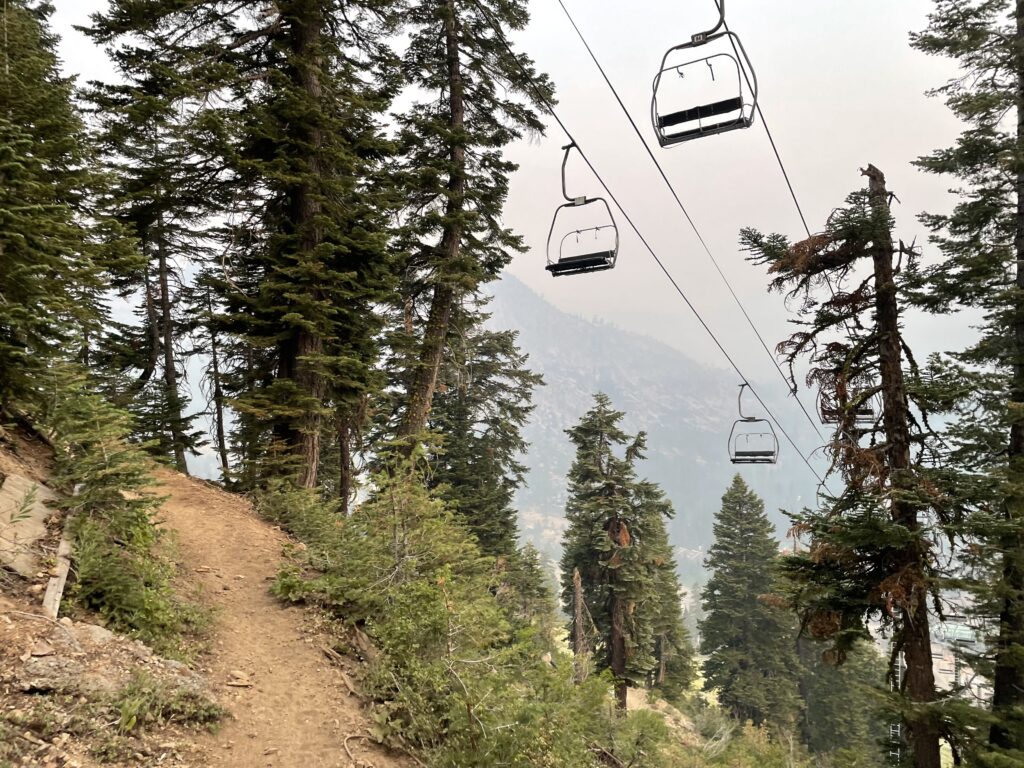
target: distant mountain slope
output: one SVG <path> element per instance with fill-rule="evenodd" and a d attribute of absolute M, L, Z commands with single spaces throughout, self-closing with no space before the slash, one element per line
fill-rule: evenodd
<path fill-rule="evenodd" d="M 676 350 L 650 338 L 567 314 L 552 306 L 514 277 L 506 276 L 494 288 L 492 327 L 518 329 L 520 347 L 530 355 L 529 368 L 543 374 L 547 385 L 535 393 L 536 409 L 524 434 L 531 445 L 527 458 L 529 486 L 517 496 L 524 536 L 553 557 L 557 555 L 563 523 L 565 478 L 574 454 L 563 430 L 572 426 L 591 405 L 593 392 L 603 391 L 610 396 L 615 407 L 626 412 L 625 427 L 628 431 L 647 430 L 649 451 L 639 473 L 661 485 L 675 505 L 676 519 L 670 524 L 670 535 L 679 552 L 681 573 L 687 580 L 698 575 L 704 551 L 712 540 L 712 520 L 724 491 L 736 469 L 765 500 L 769 513 L 784 533 L 785 521 L 778 508 L 796 509 L 814 497 L 814 480 L 786 445 L 778 466 L 737 468 L 728 461 L 726 442 L 736 412 L 737 380 L 731 372 L 701 365 Z M 815 446 L 816 435 L 797 434 L 800 445 Z"/>

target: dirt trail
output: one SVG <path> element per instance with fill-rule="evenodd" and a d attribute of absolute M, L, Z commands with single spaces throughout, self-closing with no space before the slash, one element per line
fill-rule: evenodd
<path fill-rule="evenodd" d="M 329 663 L 316 639 L 303 632 L 306 616 L 303 609 L 284 607 L 267 593 L 269 581 L 276 572 L 287 536 L 254 516 L 247 502 L 203 483 L 163 469 L 157 473 L 161 494 L 169 496 L 160 515 L 164 525 L 175 532 L 181 558 L 188 577 L 201 585 L 217 611 L 209 656 L 200 662 L 209 668 L 211 686 L 220 692 L 220 701 L 233 715 L 217 734 L 199 739 L 206 766 L 228 768 L 402 768 L 409 764 L 358 736 L 366 732 L 367 720 L 356 699 L 349 695 L 342 672 Z"/>

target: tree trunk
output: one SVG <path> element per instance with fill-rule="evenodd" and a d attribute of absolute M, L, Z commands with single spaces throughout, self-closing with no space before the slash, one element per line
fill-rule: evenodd
<path fill-rule="evenodd" d="M 289 430 L 290 447 L 298 462 L 298 486 L 312 490 L 317 484 L 324 402 L 327 392 L 327 382 L 321 366 L 325 343 L 319 333 L 304 328 L 296 332 L 293 346 L 294 356 L 289 365 L 304 403 L 298 423 Z M 322 227 L 318 221 L 322 213 L 322 206 L 315 185 L 307 179 L 321 177 L 324 172 L 322 157 L 323 137 L 321 129 L 314 124 L 293 127 L 304 134 L 302 143 L 305 148 L 304 169 L 307 180 L 298 183 L 289 194 L 291 222 L 298 236 L 299 261 L 312 256 L 323 241 Z M 320 71 L 323 64 L 319 50 L 322 33 L 322 7 L 316 0 L 306 0 L 294 4 L 292 15 L 291 46 L 292 59 L 290 75 L 311 102 L 318 103 L 322 98 Z M 315 286 L 307 286 L 308 290 L 316 292 Z"/>
<path fill-rule="evenodd" d="M 212 298 L 208 292 L 207 300 L 209 316 L 209 325 L 211 365 L 212 388 L 214 411 L 214 420 L 216 443 L 222 471 L 222 482 L 227 483 L 229 477 L 230 467 L 226 439 L 224 413 L 224 396 L 220 371 L 219 340 L 213 322 L 213 305 Z"/>
<path fill-rule="evenodd" d="M 580 573 L 578 568 L 573 568 L 573 649 L 575 666 L 574 673 L 574 678 L 577 685 L 585 680 L 587 666 L 585 657 L 588 651 L 586 641 L 586 637 L 583 620 L 583 593 Z"/>
<path fill-rule="evenodd" d="M 461 139 L 450 144 L 450 157 L 452 171 L 448 183 L 448 200 L 446 206 L 446 220 L 439 248 L 441 262 L 436 268 L 434 288 L 428 319 L 412 385 L 407 394 L 406 410 L 398 431 L 399 436 L 408 438 L 421 434 L 426 428 L 439 370 L 441 365 L 451 316 L 458 296 L 454 286 L 457 276 L 454 272 L 460 256 L 463 233 L 458 217 L 463 208 L 466 185 L 465 175 L 466 149 Z M 449 125 L 454 136 L 460 136 L 464 128 L 464 85 L 461 73 L 459 34 L 456 0 L 442 0 L 446 10 L 444 22 L 444 38 L 447 55 L 449 87 Z"/>
<path fill-rule="evenodd" d="M 663 685 L 666 679 L 667 671 L 666 636 L 663 632 L 658 638 L 659 657 L 658 660 L 658 671 L 655 680 L 656 685 Z"/>
<path fill-rule="evenodd" d="M 341 505 L 340 510 L 342 514 L 347 515 L 349 511 L 349 507 L 352 491 L 354 470 L 352 457 L 351 444 L 352 437 L 351 416 L 346 413 L 338 416 L 338 424 L 337 437 L 339 444 L 339 479 L 337 495 Z"/>
<path fill-rule="evenodd" d="M 888 196 L 883 173 L 870 164 L 863 172 L 869 179 L 869 192 L 876 221 L 872 249 L 874 268 L 876 319 L 879 336 L 879 358 L 883 405 L 883 420 L 887 441 L 887 462 L 892 496 L 891 513 L 893 521 L 912 532 L 919 531 L 918 507 L 906 500 L 901 490 L 911 487 L 910 434 L 908 416 L 908 403 L 902 367 L 902 345 L 899 324 L 897 293 L 893 270 L 894 252 L 888 218 Z M 899 629 L 907 669 L 904 696 L 914 704 L 926 704 L 936 699 L 928 613 L 929 584 L 925 567 L 926 553 L 917 541 L 895 555 L 908 594 L 899 606 Z M 940 733 L 934 721 L 928 716 L 911 713 L 905 719 L 916 768 L 940 768 Z"/>
<path fill-rule="evenodd" d="M 611 610 L 610 657 L 610 668 L 615 681 L 614 686 L 616 705 L 619 710 L 625 711 L 627 706 L 626 655 L 626 642 L 625 631 L 626 607 L 621 597 L 613 593 Z"/>
<path fill-rule="evenodd" d="M 143 275 L 147 329 L 148 354 L 146 362 L 139 376 L 132 385 L 125 396 L 129 398 L 142 391 L 150 380 L 158 365 L 161 345 L 158 317 L 156 309 L 156 304 L 153 294 L 146 242 L 144 239 L 141 245 L 142 252 L 146 259 L 143 269 Z"/>
<path fill-rule="evenodd" d="M 1000 621 L 995 653 L 992 708 L 997 720 L 991 725 L 989 738 L 992 745 L 1001 749 L 1024 750 L 1024 722 L 1013 712 L 1024 706 L 1024 664 L 1021 660 L 1024 649 L 1024 540 L 1019 529 L 1024 522 L 1024 297 L 1024 178 L 1024 170 L 1019 164 L 1016 179 L 1016 214 L 1014 248 L 1016 297 L 1014 301 L 1013 338 L 1011 344 L 1012 380 L 1008 407 L 1011 423 L 1009 440 L 1007 490 L 1003 513 L 1008 524 L 1000 542 L 1002 557 Z M 1016 0 L 1016 34 L 1017 120 L 1016 135 L 1018 148 L 1024 147 L 1024 0 Z"/>
<path fill-rule="evenodd" d="M 158 260 L 158 273 L 160 296 L 160 326 L 162 334 L 165 395 L 167 407 L 168 432 L 170 432 L 176 469 L 183 474 L 188 474 L 185 446 L 186 438 L 182 430 L 182 408 L 176 366 L 174 347 L 175 338 L 170 291 L 169 265 L 166 246 L 163 214 L 157 219 L 156 248 Z"/>

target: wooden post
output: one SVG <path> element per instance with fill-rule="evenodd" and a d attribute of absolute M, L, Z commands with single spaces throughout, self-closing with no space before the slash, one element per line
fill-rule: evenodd
<path fill-rule="evenodd" d="M 57 562 L 54 575 L 49 579 L 43 600 L 43 615 L 56 621 L 70 569 L 71 561 L 71 542 L 69 534 L 71 519 L 69 516 L 65 521 L 64 528 L 57 552 Z"/>

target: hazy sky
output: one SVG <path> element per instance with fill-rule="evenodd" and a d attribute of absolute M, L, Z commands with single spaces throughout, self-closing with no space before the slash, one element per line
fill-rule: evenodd
<path fill-rule="evenodd" d="M 820 229 L 828 213 L 862 182 L 857 168 L 871 162 L 883 170 L 902 203 L 894 209 L 903 239 L 927 240 L 915 217 L 922 211 L 946 211 L 950 181 L 920 174 L 910 164 L 915 157 L 952 142 L 959 128 L 940 100 L 925 96 L 925 91 L 943 84 L 953 72 L 950 62 L 926 57 L 908 48 L 908 32 L 924 28 L 932 2 L 924 0 L 728 0 L 728 22 L 745 44 L 758 76 L 762 106 L 812 229 Z M 771 383 L 764 389 L 786 420 L 798 414 L 793 403 L 783 404 L 785 390 L 742 317 L 554 0 L 532 0 L 532 25 L 514 40 L 555 80 L 560 115 L 703 315 L 752 379 Z M 532 251 L 517 257 L 509 270 L 562 309 L 657 337 L 711 365 L 725 362 L 619 216 L 623 239 L 617 268 L 610 272 L 554 280 L 544 269 L 544 244 L 553 211 L 560 202 L 559 169 L 564 134 L 552 123 L 547 135 L 511 147 L 510 155 L 519 165 L 506 211 L 507 223 L 524 236 Z M 770 345 L 786 336 L 788 314 L 780 296 L 766 294 L 764 270 L 745 262 L 737 247 L 737 231 L 745 225 L 802 238 L 802 230 L 761 124 L 753 127 L 656 151 L 704 237 Z M 714 22 L 713 0 L 620 2 L 565 0 L 649 141 L 654 141 L 648 118 L 651 82 L 664 50 Z M 56 0 L 55 26 L 63 38 L 62 53 L 67 71 L 88 78 L 110 76 L 109 64 L 71 25 L 86 23 L 89 12 L 104 7 L 102 0 Z M 940 321 L 909 317 L 907 333 L 920 354 L 968 337 L 964 318 Z M 577 162 L 571 182 L 579 192 L 598 194 L 597 184 Z"/>

